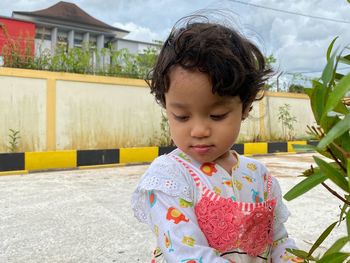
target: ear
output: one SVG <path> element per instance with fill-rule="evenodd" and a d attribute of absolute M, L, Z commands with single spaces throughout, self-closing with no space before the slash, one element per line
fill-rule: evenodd
<path fill-rule="evenodd" d="M 250 105 L 247 105 L 245 109 L 243 110 L 242 117 L 242 121 L 246 119 L 249 115 L 249 113 L 253 108 L 252 104 L 248 104 Z"/>

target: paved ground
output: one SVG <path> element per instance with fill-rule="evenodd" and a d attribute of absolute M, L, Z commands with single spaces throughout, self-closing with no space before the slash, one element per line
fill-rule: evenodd
<path fill-rule="evenodd" d="M 133 216 L 130 206 L 130 197 L 141 175 L 148 165 L 115 168 L 38 173 L 14 176 L 0 176 L 0 263 L 15 262 L 21 263 L 92 262 L 100 263 L 107 262 L 150 262 L 150 254 L 154 244 L 154 240 L 149 229 L 145 225 L 139 224 Z M 292 214 L 287 225 L 291 236 L 295 238 L 301 248 L 308 248 L 311 242 L 315 240 L 324 228 L 336 220 L 338 216 L 340 203 L 321 187 L 317 187 L 309 193 L 287 204 Z M 310 154 L 284 155 L 259 157 L 279 179 L 283 191 L 285 192 L 301 179 L 295 177 L 313 162 Z M 339 237 L 347 233 L 343 226 L 325 242 L 325 246 L 329 246 Z"/>

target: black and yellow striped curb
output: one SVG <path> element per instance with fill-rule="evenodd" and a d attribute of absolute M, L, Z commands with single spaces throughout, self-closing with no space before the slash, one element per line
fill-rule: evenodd
<path fill-rule="evenodd" d="M 59 151 L 37 152 L 9 153 L 0 153 L 0 175 L 6 175 L 32 172 L 36 171 L 64 169 L 81 169 L 101 167 L 111 167 L 131 164 L 144 163 L 149 163 L 159 156 L 170 152 L 176 147 L 141 147 L 137 148 L 104 149 L 98 150 L 69 150 Z M 287 142 L 259 142 L 236 144 L 231 148 L 240 154 L 249 155 L 284 153 L 289 153 L 294 152 L 292 144 L 307 144 L 316 145 L 318 141 L 289 141 Z"/>

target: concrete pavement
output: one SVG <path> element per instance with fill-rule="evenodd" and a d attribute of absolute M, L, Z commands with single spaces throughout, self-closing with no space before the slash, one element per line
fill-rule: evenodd
<path fill-rule="evenodd" d="M 139 223 L 133 216 L 130 206 L 130 197 L 142 173 L 147 169 L 148 165 L 140 165 L 112 168 L 85 170 L 71 170 L 54 172 L 34 173 L 24 175 L 0 176 L 0 263 L 15 262 L 28 263 L 57 262 L 94 262 L 98 263 L 111 262 L 150 262 L 151 252 L 155 244 L 155 240 L 147 226 Z M 340 204 L 323 187 L 318 187 L 309 193 L 287 204 L 292 214 L 287 224 L 290 235 L 295 238 L 301 248 L 310 247 L 311 242 L 316 240 L 322 230 L 338 218 Z M 300 180 L 297 176 L 312 163 L 312 154 L 289 154 L 285 155 L 255 157 L 266 164 L 273 174 L 278 177 L 284 193 Z M 330 246 L 337 238 L 346 234 L 345 227 L 341 227 L 325 241 L 325 246 Z"/>

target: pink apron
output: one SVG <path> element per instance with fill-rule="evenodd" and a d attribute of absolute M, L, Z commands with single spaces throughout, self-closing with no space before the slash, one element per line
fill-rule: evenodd
<path fill-rule="evenodd" d="M 260 203 L 236 202 L 229 198 L 221 197 L 206 187 L 201 181 L 197 174 L 194 172 L 197 168 L 174 155 L 170 155 L 173 157 L 186 168 L 192 177 L 197 187 L 201 190 L 202 196 L 194 208 L 198 223 L 208 242 L 209 246 L 217 250 L 222 253 L 235 249 L 239 249 L 254 257 L 259 255 L 265 251 L 268 245 L 271 245 L 273 241 L 273 232 L 274 210 L 276 204 L 276 200 L 271 198 L 271 176 L 268 174 L 267 186 L 268 200 Z"/>

